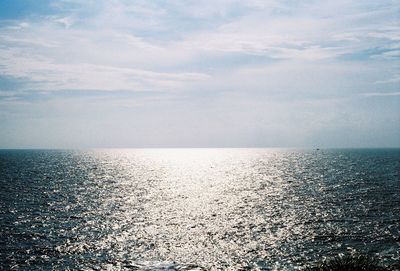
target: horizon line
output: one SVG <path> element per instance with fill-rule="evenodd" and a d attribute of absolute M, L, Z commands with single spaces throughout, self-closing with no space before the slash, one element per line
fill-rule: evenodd
<path fill-rule="evenodd" d="M 254 147 L 248 146 L 222 147 L 187 147 L 189 146 L 181 147 L 174 147 L 170 146 L 166 147 L 160 147 L 162 146 L 158 147 L 72 147 L 68 148 L 62 147 L 9 147 L 11 148 L 5 147 L 0 147 L 0 151 L 3 150 L 59 150 L 63 151 L 72 150 L 114 150 L 133 149 L 131 150 L 138 149 L 289 149 L 296 150 L 294 149 L 311 150 L 322 150 L 345 149 L 400 149 L 400 146 L 374 146 L 364 147 L 350 146 L 342 147 L 344 146 L 328 147 L 275 147 L 277 146 L 271 147 Z"/>

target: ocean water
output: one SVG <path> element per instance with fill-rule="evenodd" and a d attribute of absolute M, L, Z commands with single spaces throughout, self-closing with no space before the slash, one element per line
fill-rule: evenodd
<path fill-rule="evenodd" d="M 385 266 L 400 262 L 400 149 L 322 150 L 242 149 L 121 149 L 116 150 L 67 151 L 49 150 L 0 150 L 0 269 L 33 270 L 296 270 L 326 257 L 356 252 L 376 255 Z"/>

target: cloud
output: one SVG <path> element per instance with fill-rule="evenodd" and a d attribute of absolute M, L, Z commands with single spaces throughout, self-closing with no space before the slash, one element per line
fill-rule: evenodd
<path fill-rule="evenodd" d="M 10 76 L 29 79 L 36 85 L 35 89 L 51 91 L 80 89 L 89 90 L 129 90 L 133 91 L 156 90 L 175 90 L 180 89 L 183 83 L 206 79 L 207 75 L 199 73 L 179 73 L 155 72 L 143 70 L 81 63 L 77 64 L 62 64 L 52 63 L 50 59 L 46 59 L 41 57 L 35 58 L 27 56 L 18 56 L 18 52 L 14 52 L 9 50 L 0 50 L 3 65 L 0 69 L 0 73 Z"/>
<path fill-rule="evenodd" d="M 35 124 L 47 131 L 53 129 L 53 143 L 68 141 L 63 135 L 71 130 L 75 130 L 73 142 L 84 141 L 91 145 L 93 132 L 105 134 L 104 142 L 119 140 L 124 133 L 123 143 L 145 145 L 150 138 L 156 146 L 183 143 L 205 146 L 210 142 L 214 145 L 289 146 L 312 145 L 314 139 L 337 133 L 342 130 L 351 131 L 353 143 L 369 129 L 390 131 L 390 142 L 400 134 L 400 129 L 394 124 L 397 111 L 400 35 L 398 13 L 400 9 L 396 1 L 283 1 L 237 0 L 197 1 L 126 1 L 122 0 L 96 1 L 63 0 L 52 3 L 41 12 L 37 7 L 27 16 L 0 20 L 0 81 L 0 101 L 0 125 L 24 134 L 35 131 L 39 142 L 42 137 Z M 337 135 L 331 142 L 338 145 L 347 143 Z M 386 96 L 394 99 L 361 99 L 359 98 Z M 87 138 L 79 138 L 79 131 L 86 132 Z M 59 123 L 68 123 L 70 128 L 59 127 Z M 12 142 L 17 133 L 8 137 Z"/>
<path fill-rule="evenodd" d="M 59 23 L 59 20 L 51 19 L 48 24 L 42 22 L 30 24 L 29 29 L 21 29 L 20 32 L 15 33 L 7 28 L 0 30 L 3 34 L 1 40 L 4 47 L 0 49 L 0 74 L 32 81 L 33 89 L 44 90 L 84 89 L 89 90 L 129 90 L 133 91 L 154 90 L 179 90 L 183 84 L 207 78 L 206 74 L 195 72 L 167 71 L 155 71 L 150 68 L 164 65 L 163 60 L 171 61 L 177 58 L 175 52 L 168 53 L 168 49 L 148 43 L 141 38 L 124 32 L 99 32 L 94 30 L 61 28 L 51 22 Z"/>
<path fill-rule="evenodd" d="M 395 75 L 388 79 L 381 80 L 374 82 L 377 84 L 382 84 L 395 83 L 400 82 L 400 75 L 395 72 Z"/>
<path fill-rule="evenodd" d="M 372 3 L 358 4 L 339 1 L 335 4 L 323 2 L 295 3 L 290 4 L 279 1 L 271 1 L 267 3 L 260 1 L 217 1 L 210 5 L 208 1 L 193 2 L 179 1 L 166 5 L 160 5 L 154 2 L 140 1 L 133 3 L 122 1 L 98 1 L 94 2 L 62 1 L 56 7 L 64 11 L 62 15 L 35 17 L 13 22 L 0 29 L 2 47 L 0 54 L 2 65 L 0 72 L 10 76 L 28 78 L 35 82 L 41 89 L 160 89 L 191 88 L 185 83 L 200 80 L 205 80 L 208 76 L 190 64 L 202 61 L 205 57 L 211 59 L 225 55 L 262 56 L 271 60 L 270 66 L 282 60 L 299 61 L 308 61 L 335 60 L 344 55 L 358 54 L 370 48 L 389 47 L 395 48 L 398 44 L 398 29 L 393 22 L 388 21 L 384 28 L 380 27 L 385 16 L 394 13 L 389 8 L 395 6 L 389 1 L 376 11 L 371 11 Z M 377 54 L 382 58 L 391 58 L 399 56 L 396 49 Z M 335 9 L 342 9 L 348 12 L 333 14 Z M 175 34 L 175 28 L 179 28 L 179 34 Z M 239 62 L 235 68 L 242 69 Z M 368 18 L 371 22 L 365 23 Z"/>
<path fill-rule="evenodd" d="M 70 16 L 66 16 L 68 17 L 56 18 L 55 17 L 54 21 L 61 24 L 66 28 L 69 29 L 73 24 L 74 23 L 74 19 Z"/>
<path fill-rule="evenodd" d="M 378 97 L 395 96 L 400 96 L 400 92 L 372 92 L 368 93 L 364 93 L 363 96 L 370 97 Z"/>

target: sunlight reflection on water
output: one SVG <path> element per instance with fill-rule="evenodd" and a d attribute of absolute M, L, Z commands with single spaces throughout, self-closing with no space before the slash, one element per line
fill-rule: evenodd
<path fill-rule="evenodd" d="M 2 185 L 8 194 L 2 194 L 2 206 L 6 211 L 1 214 L 7 223 L 1 233 L 9 236 L 1 252 L 12 257 L 2 257 L 4 265 L 17 265 L 24 268 L 32 267 L 112 269 L 151 269 L 174 268 L 179 270 L 212 269 L 294 269 L 322 257 L 350 251 L 377 253 L 387 263 L 399 260 L 399 198 L 398 151 L 353 151 L 349 150 L 311 151 L 257 149 L 139 149 L 135 150 L 104 150 L 80 152 L 68 151 L 41 151 L 2 155 Z"/>

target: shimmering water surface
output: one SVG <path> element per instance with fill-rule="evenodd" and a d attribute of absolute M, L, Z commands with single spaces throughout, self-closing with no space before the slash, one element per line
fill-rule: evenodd
<path fill-rule="evenodd" d="M 324 257 L 344 253 L 359 252 L 377 255 L 384 264 L 395 264 L 400 258 L 400 149 L 350 150 L 285 150 L 263 149 L 133 149 L 127 150 L 65 151 L 33 150 L 0 150 L 0 266 L 5 269 L 36 270 L 66 269 L 101 270 L 152 270 L 156 269 L 185 270 L 289 270 L 301 268 Z"/>

